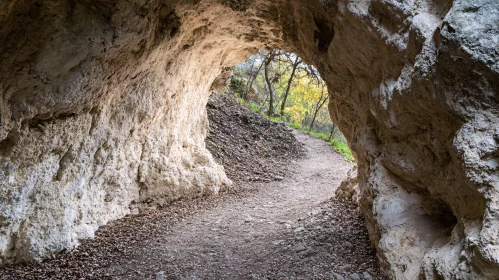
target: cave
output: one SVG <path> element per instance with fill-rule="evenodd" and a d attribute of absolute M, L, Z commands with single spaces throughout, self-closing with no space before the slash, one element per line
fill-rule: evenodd
<path fill-rule="evenodd" d="M 40 260 L 60 251 L 73 248 L 82 239 L 91 238 L 100 226 L 124 216 L 143 203 L 166 204 L 180 198 L 190 198 L 217 193 L 232 183 L 204 146 L 207 127 L 206 105 L 211 87 L 216 87 L 224 69 L 244 60 L 259 49 L 278 48 L 293 52 L 318 69 L 328 85 L 330 115 L 347 139 L 358 163 L 359 203 L 366 220 L 370 237 L 384 271 L 394 279 L 495 279 L 499 273 L 498 127 L 499 57 L 499 6 L 492 0 L 460 1 L 331 0 L 325 1 L 209 0 L 137 1 L 105 0 L 91 1 L 15 0 L 0 4 L 0 198 L 0 262 Z"/>

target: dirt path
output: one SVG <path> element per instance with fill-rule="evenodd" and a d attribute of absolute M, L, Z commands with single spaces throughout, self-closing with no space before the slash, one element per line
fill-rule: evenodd
<path fill-rule="evenodd" d="M 376 275 L 376 263 L 358 212 L 349 205 L 329 199 L 333 196 L 334 191 L 352 165 L 335 152 L 324 142 L 299 132 L 295 132 L 297 139 L 305 144 L 306 154 L 304 158 L 292 163 L 290 170 L 296 170 L 281 181 L 257 185 L 258 190 L 242 198 L 223 202 L 216 207 L 191 216 L 177 223 L 162 234 L 134 245 L 134 253 L 125 261 L 119 264 L 105 269 L 104 274 L 112 275 L 114 279 L 141 279 L 152 278 L 158 271 L 165 271 L 165 279 L 328 279 L 334 276 L 333 271 L 346 275 L 356 272 L 360 275 L 367 271 L 372 275 Z"/>

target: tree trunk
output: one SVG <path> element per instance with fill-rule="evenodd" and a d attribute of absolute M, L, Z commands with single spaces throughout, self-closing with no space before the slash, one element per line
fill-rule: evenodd
<path fill-rule="evenodd" d="M 269 117 L 272 117 L 274 114 L 273 108 L 274 106 L 273 102 L 274 103 L 272 86 L 271 81 L 268 74 L 269 70 L 269 66 L 272 61 L 274 54 L 273 50 L 272 52 L 271 50 L 265 62 L 264 75 L 265 73 L 265 79 L 268 86 L 269 92 L 269 108 L 268 113 Z"/>
<path fill-rule="evenodd" d="M 266 103 L 268 99 L 267 96 L 259 108 L 259 112 L 262 112 L 264 107 L 265 107 L 265 106 Z"/>
<path fill-rule="evenodd" d="M 250 85 L 253 75 L 253 71 L 254 65 L 256 61 L 256 59 L 254 59 L 249 70 L 247 83 L 246 84 L 246 88 L 244 93 L 242 97 L 243 99 L 243 100 L 247 101 L 247 95 L 249 91 L 248 86 Z"/>
<path fill-rule="evenodd" d="M 328 142 L 332 140 L 333 139 L 336 128 L 335 124 L 333 122 L 333 126 L 330 134 L 328 138 Z"/>
<path fill-rule="evenodd" d="M 280 113 L 281 117 L 283 116 L 283 112 L 285 108 L 286 103 L 291 85 L 293 79 L 297 68 L 298 66 L 301 62 L 301 60 L 299 60 L 298 56 L 297 56 L 293 65 L 293 67 L 292 72 L 288 81 L 286 90 L 281 105 Z"/>
<path fill-rule="evenodd" d="M 324 87 L 323 87 L 321 96 L 318 102 L 310 125 L 309 131 L 311 131 L 313 127 L 315 120 L 319 111 L 328 99 L 328 96 L 324 97 L 324 100 L 323 97 L 324 91 Z"/>
<path fill-rule="evenodd" d="M 253 85 L 253 83 L 256 79 L 256 76 L 257 78 L 259 71 L 260 73 L 262 66 L 263 68 L 264 63 L 262 62 L 259 67 L 257 71 L 257 74 L 253 76 L 252 73 L 251 73 L 249 85 L 248 85 L 244 94 L 244 95 L 243 99 L 247 101 L 247 96 Z"/>

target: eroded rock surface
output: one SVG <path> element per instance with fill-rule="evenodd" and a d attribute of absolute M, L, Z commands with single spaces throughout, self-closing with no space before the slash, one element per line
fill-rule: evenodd
<path fill-rule="evenodd" d="M 497 117 L 499 81 L 498 71 L 499 7 L 495 1 L 408 1 L 403 3 L 394 1 L 341 1 L 335 20 L 335 36 L 329 51 L 332 72 L 328 79 L 331 93 L 330 112 L 348 138 L 358 160 L 361 197 L 360 202 L 382 265 L 397 279 L 415 279 L 421 275 L 428 279 L 442 277 L 446 279 L 495 279 L 499 273 L 499 253 L 496 244 L 499 231 L 497 204 Z"/>
<path fill-rule="evenodd" d="M 377 0 L 301 1 L 268 0 L 134 1 L 103 0 L 97 1 L 51 1 L 11 1 L 0 4 L 0 137 L 0 255 L 3 261 L 37 260 L 78 244 L 79 239 L 91 237 L 100 225 L 152 204 L 166 204 L 176 199 L 216 193 L 230 182 L 204 146 L 207 124 L 205 108 L 211 86 L 224 68 L 244 59 L 259 48 L 280 47 L 297 53 L 319 69 L 329 86 L 331 115 L 347 138 L 357 158 L 361 208 L 367 219 L 371 240 L 376 247 L 384 270 L 395 279 L 429 278 L 494 279 L 499 273 L 499 212 L 498 175 L 499 9 L 496 0 L 416 1 Z"/>
<path fill-rule="evenodd" d="M 359 205 L 360 195 L 360 190 L 358 182 L 357 167 L 355 166 L 348 172 L 347 177 L 341 183 L 338 187 L 335 193 L 336 197 L 342 200 L 348 201 L 355 205 Z"/>
<path fill-rule="evenodd" d="M 204 144 L 208 124 L 205 108 L 212 83 L 225 67 L 244 59 L 258 49 L 284 42 L 281 24 L 293 24 L 288 36 L 299 37 L 314 52 L 314 32 L 299 34 L 294 16 L 313 17 L 309 8 L 299 3 L 286 8 L 279 3 L 259 3 L 231 1 L 111 1 L 12 1 L 1 5 L 0 24 L 1 51 L 0 84 L 2 92 L 0 138 L 1 171 L 0 220 L 0 254 L 4 261 L 36 260 L 77 244 L 79 239 L 91 237 L 99 226 L 149 204 L 164 204 L 176 199 L 216 193 L 230 183 L 220 165 L 216 164 Z M 300 25 L 313 31 L 314 24 L 308 20 Z M 316 11 L 320 4 L 315 2 Z"/>

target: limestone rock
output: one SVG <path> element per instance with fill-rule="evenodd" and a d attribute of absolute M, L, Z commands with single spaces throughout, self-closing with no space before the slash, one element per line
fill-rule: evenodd
<path fill-rule="evenodd" d="M 335 71 L 328 79 L 331 92 L 330 112 L 348 138 L 358 160 L 358 177 L 361 195 L 360 204 L 366 218 L 373 243 L 377 248 L 382 265 L 393 279 L 439 278 L 452 279 L 491 279 L 499 274 L 499 264 L 493 241 L 499 228 L 495 219 L 497 195 L 494 158 L 498 145 L 493 135 L 497 129 L 497 93 L 499 89 L 497 45 L 498 40 L 499 6 L 493 1 L 419 1 L 415 2 L 379 1 L 338 1 L 338 12 L 335 18 L 335 36 L 329 50 L 330 66 Z"/>
<path fill-rule="evenodd" d="M 357 178 L 357 168 L 355 165 L 348 173 L 346 178 L 342 181 L 340 185 L 337 189 L 335 193 L 336 197 L 340 199 L 350 201 L 357 205 L 359 204 L 360 194 L 360 190 Z"/>
<path fill-rule="evenodd" d="M 205 107 L 211 86 L 217 87 L 221 70 L 243 60 L 259 48 L 279 47 L 296 52 L 307 62 L 315 65 L 329 85 L 331 116 L 348 140 L 358 163 L 359 204 L 365 216 L 372 241 L 377 250 L 383 268 L 393 279 L 492 279 L 499 274 L 499 181 L 498 177 L 499 123 L 499 7 L 496 0 L 445 1 L 345 0 L 145 1 L 113 0 L 91 1 L 14 1 L 0 3 L 0 197 L 0 255 L 3 261 L 37 260 L 64 249 L 76 246 L 79 239 L 90 238 L 99 226 L 130 213 L 131 209 L 166 204 L 173 200 L 217 193 L 231 183 L 204 146 L 207 124 Z"/>

